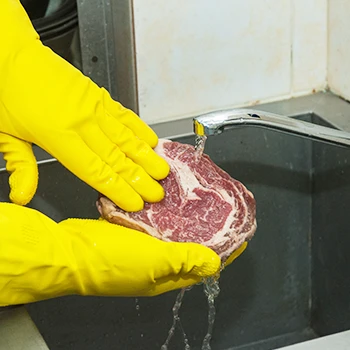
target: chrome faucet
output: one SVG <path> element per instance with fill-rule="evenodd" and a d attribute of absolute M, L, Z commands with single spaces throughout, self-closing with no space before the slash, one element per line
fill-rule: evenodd
<path fill-rule="evenodd" d="M 262 111 L 246 109 L 232 109 L 230 110 L 217 111 L 197 116 L 193 120 L 193 126 L 195 134 L 199 136 L 207 136 L 220 134 L 226 129 L 245 126 L 253 126 L 276 130 L 282 132 L 296 135 L 310 139 L 341 146 L 350 147 L 350 133 L 298 120 L 288 117 Z"/>

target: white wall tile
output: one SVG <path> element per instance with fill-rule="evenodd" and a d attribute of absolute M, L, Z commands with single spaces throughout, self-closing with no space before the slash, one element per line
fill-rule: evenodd
<path fill-rule="evenodd" d="M 214 1 L 192 0 L 134 0 L 137 64 L 140 116 L 149 123 L 188 116 L 207 111 L 241 105 L 246 105 L 263 100 L 289 95 L 291 91 L 291 0 L 220 0 Z"/>
<path fill-rule="evenodd" d="M 350 1 L 346 0 L 329 0 L 329 19 L 328 23 L 329 27 L 328 50 L 328 83 L 332 91 L 350 100 L 350 20 L 349 22 L 350 14 Z"/>
<path fill-rule="evenodd" d="M 332 0 L 160 0 L 134 0 L 135 27 L 140 116 L 149 123 L 184 117 L 211 110 L 248 105 L 310 93 L 325 88 L 327 80 L 327 28 L 328 2 L 341 4 L 346 1 L 350 6 L 350 1 Z"/>
<path fill-rule="evenodd" d="M 325 87 L 327 78 L 327 20 L 328 0 L 293 0 L 292 18 L 293 26 L 293 46 L 292 50 L 293 72 L 292 84 L 293 86 L 293 95 L 302 94 Z"/>

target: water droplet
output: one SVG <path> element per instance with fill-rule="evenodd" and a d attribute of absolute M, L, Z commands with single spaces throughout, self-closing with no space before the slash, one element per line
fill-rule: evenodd
<path fill-rule="evenodd" d="M 135 298 L 135 307 L 138 312 L 140 309 L 139 301 L 138 298 Z M 139 311 L 138 313 L 137 313 L 139 317 L 140 315 Z"/>

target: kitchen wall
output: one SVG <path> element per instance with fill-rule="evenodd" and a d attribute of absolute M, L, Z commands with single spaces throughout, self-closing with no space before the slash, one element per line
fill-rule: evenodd
<path fill-rule="evenodd" d="M 331 90 L 335 93 L 349 100 L 350 100 L 350 20 L 349 22 L 350 14 L 350 1 L 346 0 L 329 0 L 328 11 L 329 34 L 328 35 L 328 83 Z"/>
<path fill-rule="evenodd" d="M 327 25 L 328 7 L 327 0 L 150 0 L 134 0 L 134 12 L 139 104 L 139 115 L 150 124 L 161 121 L 180 118 L 211 110 L 250 105 L 311 93 L 325 88 L 327 81 Z M 331 6 L 332 11 L 341 11 L 342 3 L 347 3 L 350 8 L 350 1 L 335 0 L 336 6 Z M 342 75 L 333 80 L 341 85 Z M 344 16 L 343 27 L 349 25 Z M 350 59 L 350 46 L 347 53 Z M 350 84 L 347 89 L 350 95 Z M 348 59 L 345 54 L 342 59 Z"/>

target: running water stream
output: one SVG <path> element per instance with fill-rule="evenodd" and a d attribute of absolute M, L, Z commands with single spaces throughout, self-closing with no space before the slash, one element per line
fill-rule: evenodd
<path fill-rule="evenodd" d="M 206 278 L 202 281 L 205 295 L 207 296 L 208 300 L 208 326 L 207 333 L 204 338 L 202 344 L 202 350 L 211 350 L 211 346 L 210 344 L 212 336 L 215 319 L 216 311 L 215 304 L 215 300 L 219 294 L 220 290 L 219 285 L 219 276 Z M 177 325 L 182 333 L 184 341 L 184 350 L 191 350 L 190 344 L 186 334 L 181 323 L 179 313 L 185 293 L 192 288 L 191 287 L 182 289 L 177 296 L 175 303 L 172 309 L 173 313 L 173 322 L 171 327 L 168 333 L 168 336 L 164 344 L 162 345 L 161 350 L 169 350 L 169 345 L 171 340 L 174 335 Z M 203 153 L 207 136 L 196 136 L 195 143 L 195 159 L 197 163 L 199 161 Z"/>
<path fill-rule="evenodd" d="M 217 277 L 211 277 L 203 280 L 203 284 L 204 292 L 208 299 L 208 304 L 209 308 L 208 313 L 208 326 L 207 333 L 204 338 L 202 344 L 202 350 L 211 350 L 210 344 L 212 336 L 215 319 L 216 311 L 215 304 L 215 300 L 219 294 L 220 290 L 219 285 L 219 281 Z M 168 333 L 168 336 L 164 344 L 162 345 L 161 350 L 170 350 L 169 345 L 171 340 L 174 335 L 177 326 L 178 326 L 183 335 L 184 343 L 184 350 L 191 350 L 188 338 L 181 323 L 179 313 L 185 293 L 192 288 L 184 288 L 178 294 L 174 305 L 172 310 L 173 312 L 173 322 L 171 327 Z"/>
<path fill-rule="evenodd" d="M 208 328 L 207 333 L 204 338 L 202 345 L 202 350 L 211 350 L 210 342 L 212 337 L 214 324 L 215 320 L 216 311 L 215 304 L 215 300 L 219 294 L 220 291 L 218 278 L 214 277 L 210 277 L 205 280 L 203 285 L 204 287 L 204 292 L 208 299 Z"/>
<path fill-rule="evenodd" d="M 195 139 L 195 158 L 196 162 L 198 162 L 204 151 L 205 144 L 207 137 L 205 136 L 199 136 L 197 135 Z"/>
<path fill-rule="evenodd" d="M 183 329 L 179 315 L 179 311 L 182 304 L 183 298 L 186 291 L 190 289 L 191 288 L 183 288 L 179 293 L 177 296 L 175 303 L 172 309 L 173 313 L 173 322 L 171 327 L 168 333 L 168 336 L 164 344 L 162 345 L 161 350 L 168 350 L 168 348 L 170 341 L 174 334 L 176 329 L 176 326 L 179 325 L 180 329 L 182 332 L 184 340 L 185 348 L 183 349 L 188 350 L 190 350 L 190 347 L 187 336 Z"/>

